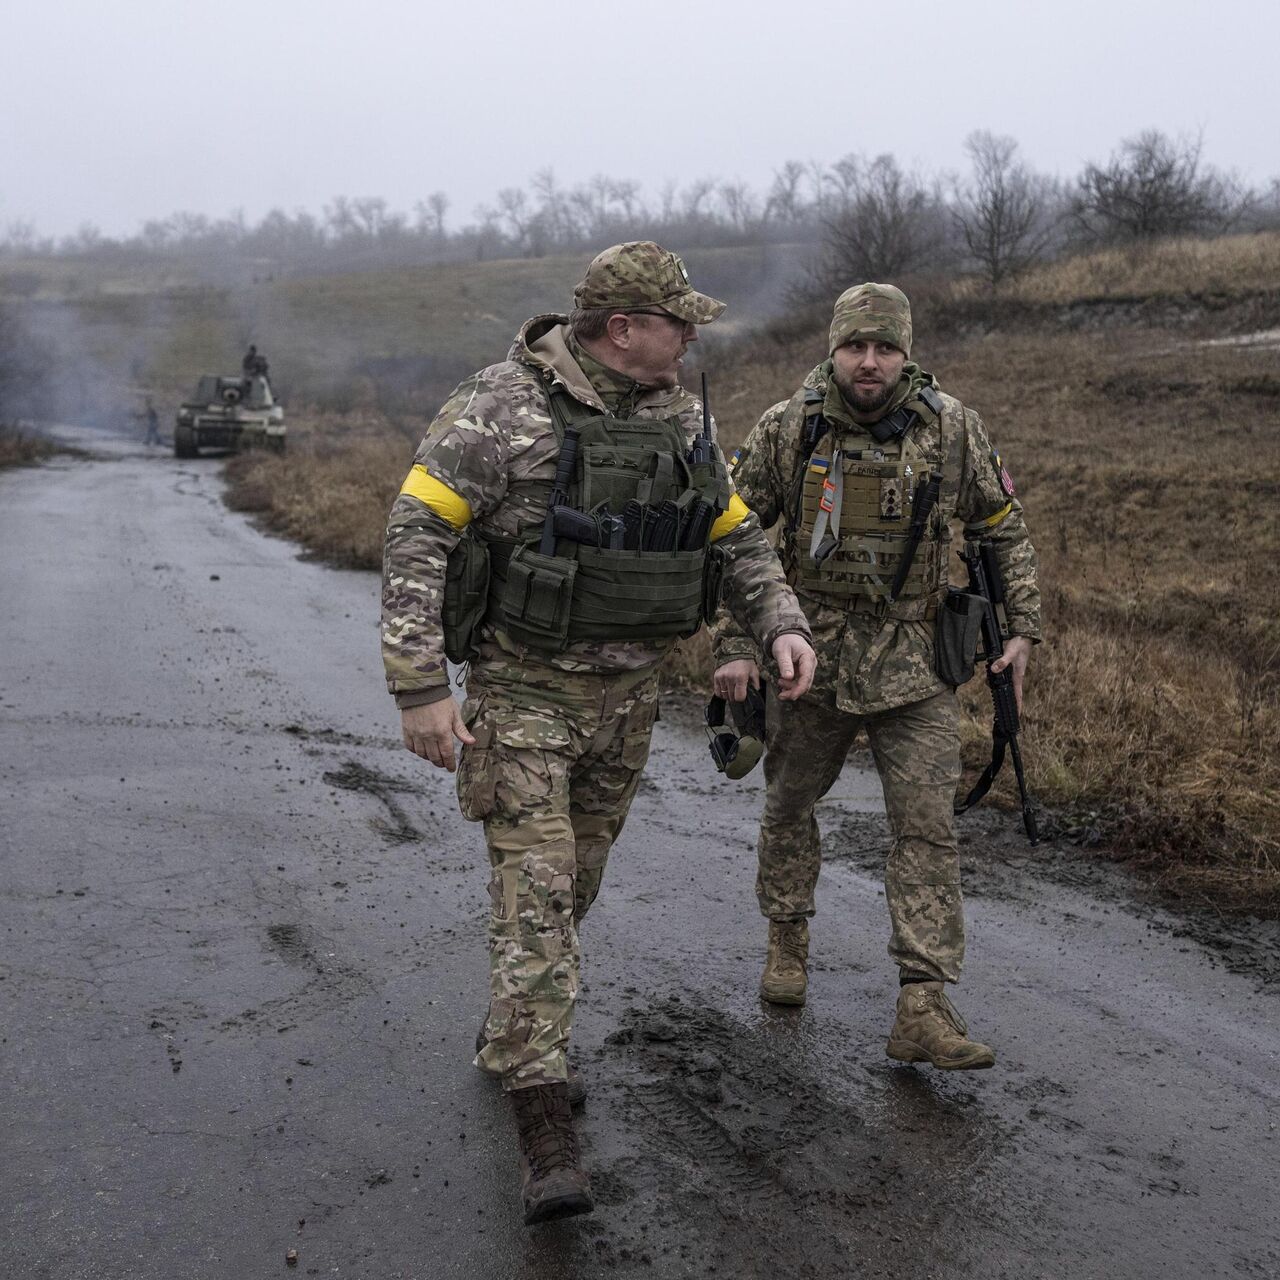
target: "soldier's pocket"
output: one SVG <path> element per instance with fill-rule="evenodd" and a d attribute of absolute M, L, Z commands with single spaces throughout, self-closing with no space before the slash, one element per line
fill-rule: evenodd
<path fill-rule="evenodd" d="M 625 768 L 635 771 L 643 770 L 649 754 L 651 739 L 651 729 L 624 734 L 621 755 L 621 762 Z"/>
<path fill-rule="evenodd" d="M 481 728 L 472 730 L 477 739 L 475 747 L 467 747 L 459 770 L 458 793 L 463 816 L 473 821 L 487 818 L 496 811 L 516 817 L 522 809 L 544 804 L 553 794 L 568 768 L 563 755 L 571 746 L 570 732 L 559 719 L 535 711 L 491 710 Z"/>
<path fill-rule="evenodd" d="M 495 783 L 492 757 L 493 725 L 482 721 L 478 705 L 469 715 L 464 710 L 464 717 L 476 740 L 474 744 L 462 747 L 456 782 L 460 809 L 463 817 L 470 821 L 480 821 L 492 812 L 495 800 Z"/>

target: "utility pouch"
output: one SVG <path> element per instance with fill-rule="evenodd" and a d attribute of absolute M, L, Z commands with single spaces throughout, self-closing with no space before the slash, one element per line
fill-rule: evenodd
<path fill-rule="evenodd" d="M 950 686 L 957 687 L 967 682 L 973 676 L 983 615 L 986 605 L 984 597 L 949 587 L 937 613 L 935 628 L 935 669 L 940 679 Z"/>
<path fill-rule="evenodd" d="M 555 652 L 563 648 L 568 635 L 574 585 L 578 564 L 572 558 L 541 555 L 530 543 L 515 548 L 508 563 L 505 588 L 502 598 L 503 627 L 517 643 Z"/>
<path fill-rule="evenodd" d="M 717 614 L 721 599 L 727 556 L 723 549 L 712 544 L 707 549 L 703 571 L 702 602 L 702 620 L 709 626 Z"/>
<path fill-rule="evenodd" d="M 485 541 L 467 532 L 448 556 L 442 614 L 445 655 L 457 665 L 476 659 L 477 653 L 477 633 L 487 610 L 490 570 L 488 546 Z"/>

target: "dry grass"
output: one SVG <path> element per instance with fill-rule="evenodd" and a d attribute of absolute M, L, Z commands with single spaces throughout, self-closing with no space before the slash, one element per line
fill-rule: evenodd
<path fill-rule="evenodd" d="M 371 422 L 356 430 L 326 431 L 291 427 L 288 455 L 260 452 L 237 455 L 228 462 L 229 502 L 234 508 L 254 514 L 268 528 L 302 544 L 312 554 L 340 567 L 372 569 L 380 568 L 386 515 L 412 460 L 413 445 L 383 425 Z"/>
<path fill-rule="evenodd" d="M 12 425 L 0 424 L 0 469 L 32 464 L 66 450 L 55 442 Z"/>
<path fill-rule="evenodd" d="M 1046 640 L 1033 659 L 1026 704 L 1026 754 L 1035 795 L 1057 811 L 1057 825 L 1143 865 L 1172 891 L 1257 913 L 1280 913 L 1280 513 L 1280 387 L 1275 348 L 1208 344 L 1186 333 L 1131 326 L 1077 334 L 1051 328 L 962 339 L 928 335 L 915 354 L 955 393 L 982 413 L 1014 473 L 1041 558 Z M 284 458 L 250 456 L 231 463 L 236 500 L 315 552 L 344 564 L 378 568 L 385 511 L 411 459 L 412 442 L 368 414 L 355 430 L 316 429 Z M 764 408 L 787 395 L 824 350 L 821 331 L 796 331 L 722 350 L 715 367 L 713 402 L 726 446 L 739 442 Z M 1188 251 L 1204 268 L 1195 280 L 1249 281 L 1248 288 L 1280 285 L 1279 236 L 1236 239 L 1247 267 L 1232 268 L 1223 240 Z M 976 771 L 989 751 L 989 703 L 980 677 L 966 689 L 965 764 Z M 697 636 L 673 660 L 673 674 L 705 688 L 708 659 L 706 640 Z M 1096 263 L 1061 267 L 1060 290 L 1074 270 L 1084 282 L 1106 270 Z M 995 798 L 1008 797 L 1012 780 L 1002 776 Z"/>
<path fill-rule="evenodd" d="M 1159 296 L 1221 294 L 1239 295 L 1280 285 L 1280 234 L 1266 232 L 1209 240 L 1188 238 L 1107 250 L 1061 260 L 1029 272 L 1009 286 L 1004 296 L 1032 303 L 1068 304 L 1083 299 L 1117 296 L 1136 298 Z M 956 296 L 977 292 L 982 287 L 970 280 L 956 287 Z"/>

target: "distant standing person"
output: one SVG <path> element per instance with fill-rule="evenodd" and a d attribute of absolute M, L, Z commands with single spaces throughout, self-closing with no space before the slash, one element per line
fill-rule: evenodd
<path fill-rule="evenodd" d="M 900 974 L 897 1014 L 886 1048 L 891 1058 L 953 1069 L 991 1067 L 995 1052 L 972 1039 L 944 989 L 960 977 L 965 938 L 953 803 L 960 776 L 960 722 L 955 687 L 973 674 L 972 640 L 953 645 L 952 610 L 941 608 L 947 588 L 952 518 L 963 523 L 965 538 L 991 542 L 1004 580 L 1011 635 L 996 668 L 1011 667 L 1018 703 L 1028 655 L 1041 634 L 1035 555 L 1012 482 L 977 413 L 941 391 L 934 377 L 910 361 L 912 321 L 907 297 L 896 287 L 868 282 L 847 290 L 837 299 L 829 335 L 829 357 L 807 375 L 794 395 L 765 412 L 730 466 L 738 491 L 766 528 L 783 521 L 778 554 L 810 623 L 819 665 L 810 693 L 795 702 L 768 701 L 766 795 L 758 846 L 757 898 L 770 928 L 761 995 L 768 1002 L 798 1006 L 806 1001 L 809 932 L 822 856 L 814 805 L 831 789 L 860 730 L 866 730 L 881 782 L 891 834 L 884 888 L 892 924 L 889 952 Z M 713 627 L 715 694 L 740 701 L 759 677 L 753 643 L 723 611 Z M 915 503 L 928 512 L 926 488 L 939 495 L 921 535 L 911 540 Z M 966 654 L 951 664 L 943 657 L 968 645 Z"/>
<path fill-rule="evenodd" d="M 145 400 L 144 417 L 146 424 L 146 434 L 144 443 L 149 446 L 161 444 L 161 439 L 159 428 L 159 418 L 151 397 L 147 396 Z"/>

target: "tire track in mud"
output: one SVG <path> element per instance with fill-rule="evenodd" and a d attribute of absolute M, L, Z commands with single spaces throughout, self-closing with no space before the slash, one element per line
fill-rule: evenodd
<path fill-rule="evenodd" d="M 1012 1150 L 1017 1132 L 997 1117 L 978 1092 L 953 1079 L 928 1078 L 915 1069 L 871 1063 L 873 1046 L 860 1044 L 840 1052 L 849 1030 L 788 1014 L 748 1023 L 715 1008 L 672 998 L 653 1009 L 627 1009 L 597 1055 L 590 1080 L 609 1085 L 609 1117 L 626 1128 L 632 1155 L 603 1169 L 618 1211 L 610 1216 L 609 1233 L 616 1246 L 653 1244 L 630 1236 L 626 1201 L 663 1201 L 671 1214 L 698 1221 L 679 1254 L 689 1266 L 749 1275 L 764 1274 L 936 1274 L 939 1232 L 949 1241 L 948 1269 L 967 1255 L 969 1237 L 989 1243 L 993 1230 L 1023 1242 L 1010 1247 L 1010 1259 L 1036 1247 L 1033 1194 L 1012 1185 L 1012 1172 L 1000 1157 Z"/>

